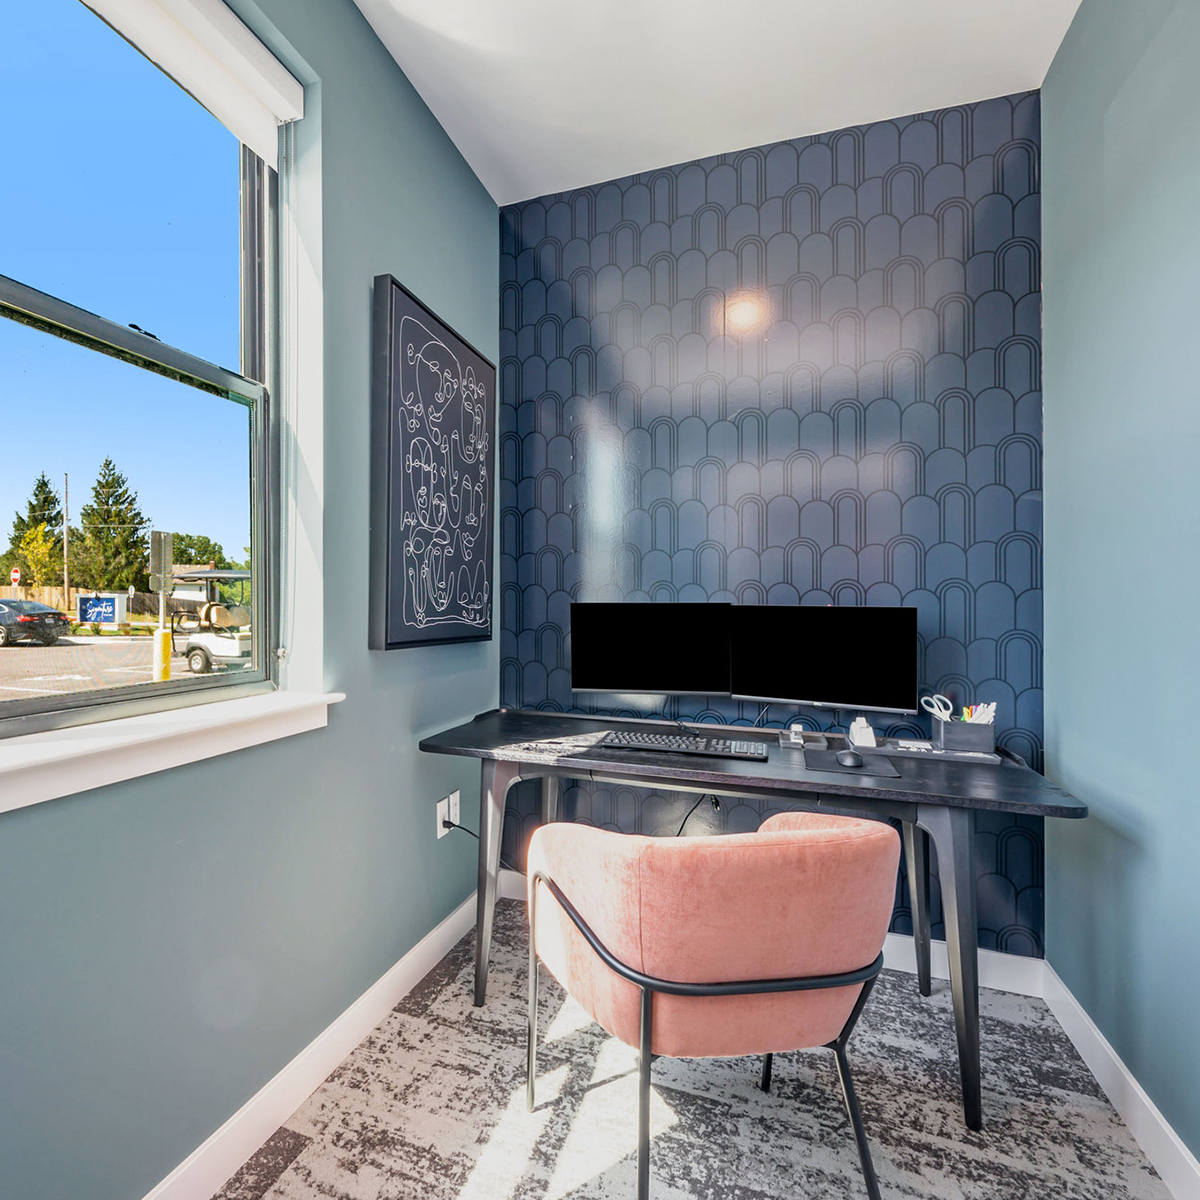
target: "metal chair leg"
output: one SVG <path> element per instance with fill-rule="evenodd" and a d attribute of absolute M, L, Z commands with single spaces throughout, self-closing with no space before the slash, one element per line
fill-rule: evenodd
<path fill-rule="evenodd" d="M 871 1200 L 880 1200 L 879 1186 L 871 1157 L 869 1146 L 856 1095 L 844 1046 L 839 1043 L 833 1046 L 840 1081 L 846 1106 L 856 1141 L 868 1194 Z"/>
<path fill-rule="evenodd" d="M 639 1053 L 638 1155 L 637 1162 L 637 1200 L 649 1200 L 649 1169 L 650 1139 L 649 1128 L 651 1067 L 652 991 L 645 987 L 641 994 Z"/>
<path fill-rule="evenodd" d="M 538 966 L 534 933 L 536 916 L 536 888 L 535 886 L 530 917 L 529 952 L 529 984 L 527 1046 L 527 1110 L 533 1112 L 535 1105 L 536 1059 L 538 989 Z"/>
<path fill-rule="evenodd" d="M 759 1088 L 765 1093 L 769 1093 L 772 1079 L 773 1054 L 769 1053 L 762 1056 L 762 1067 Z"/>

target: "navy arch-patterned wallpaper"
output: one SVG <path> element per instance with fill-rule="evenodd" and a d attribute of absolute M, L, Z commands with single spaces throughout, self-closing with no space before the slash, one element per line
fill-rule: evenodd
<path fill-rule="evenodd" d="M 727 154 L 506 207 L 501 213 L 501 701 L 506 705 L 577 711 L 619 711 L 570 690 L 568 626 L 571 599 L 911 605 L 919 609 L 921 685 L 963 702 L 996 700 L 1001 743 L 1041 766 L 1042 696 L 1039 97 L 1033 92 Z M 1042 953 L 1042 836 L 1040 820 L 981 814 L 977 858 L 982 945 L 1019 953 Z M 578 785 L 566 791 L 567 815 L 625 831 L 674 832 L 693 798 Z M 537 815 L 536 796 L 517 788 L 506 817 L 506 856 L 517 859 Z M 749 723 L 758 713 L 728 701 L 668 701 L 670 715 Z M 717 816 L 703 807 L 688 828 L 756 829 L 765 812 L 741 803 Z M 923 717 L 884 722 L 887 732 L 928 732 Z M 907 891 L 899 886 L 894 929 L 910 929 Z M 772 708 L 767 723 L 784 724 L 795 710 Z M 806 725 L 834 727 L 810 709 Z"/>

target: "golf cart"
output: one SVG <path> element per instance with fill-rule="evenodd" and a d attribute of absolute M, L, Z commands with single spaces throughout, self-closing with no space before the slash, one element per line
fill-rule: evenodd
<path fill-rule="evenodd" d="M 249 668 L 252 660 L 251 612 L 246 606 L 222 604 L 219 585 L 248 581 L 252 573 L 244 570 L 220 570 L 199 568 L 175 574 L 173 596 L 177 599 L 191 599 L 199 603 L 198 611 L 176 610 L 171 617 L 172 654 L 182 653 L 192 674 L 207 674 L 217 667 Z"/>

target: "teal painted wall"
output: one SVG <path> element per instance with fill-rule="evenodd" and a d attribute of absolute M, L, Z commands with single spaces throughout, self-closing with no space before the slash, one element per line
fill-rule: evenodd
<path fill-rule="evenodd" d="M 418 754 L 418 737 L 497 703 L 497 642 L 376 654 L 367 648 L 368 427 L 371 279 L 378 272 L 393 272 L 493 360 L 497 357 L 498 210 L 349 0 L 263 0 L 234 6 L 298 72 L 318 79 L 298 141 L 301 155 L 321 151 L 323 181 L 326 397 L 325 520 L 327 686 L 349 697 L 331 712 L 330 728 L 215 760 L 0 816 L 0 1195 L 22 1200 L 131 1200 L 144 1195 L 471 891 L 475 844 L 461 834 L 435 841 L 433 802 L 459 786 L 469 815 L 479 776 L 468 764 Z"/>
<path fill-rule="evenodd" d="M 1200 332 L 1200 248 L 1200 5 L 1193 0 L 1085 0 L 1043 86 L 1044 212 L 1046 749 L 1048 773 L 1089 803 L 1093 814 L 1082 823 L 1046 821 L 1046 956 L 1192 1151 L 1200 1153 L 1200 824 L 1195 765 L 1196 694 L 1200 683 L 1200 548 L 1198 544 L 1200 412 L 1197 342 Z"/>

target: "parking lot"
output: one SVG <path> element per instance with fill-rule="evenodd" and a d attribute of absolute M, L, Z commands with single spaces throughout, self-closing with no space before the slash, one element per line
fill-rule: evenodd
<path fill-rule="evenodd" d="M 152 675 L 153 640 L 149 637 L 104 637 L 71 636 L 61 638 L 53 647 L 31 643 L 15 643 L 0 649 L 0 701 L 20 699 L 24 696 L 64 694 L 149 682 Z M 185 658 L 174 654 L 171 663 L 171 677 L 189 676 Z"/>

